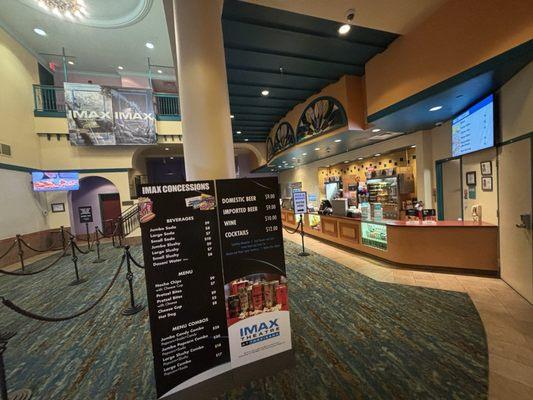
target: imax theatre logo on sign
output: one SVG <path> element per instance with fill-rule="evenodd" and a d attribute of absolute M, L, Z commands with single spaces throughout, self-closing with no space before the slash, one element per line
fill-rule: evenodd
<path fill-rule="evenodd" d="M 80 110 L 82 111 L 74 110 L 69 110 L 67 115 L 71 118 L 76 119 L 112 119 L 114 116 L 114 119 L 127 120 L 144 120 L 155 121 L 154 113 L 134 112 L 113 112 L 98 111 Z"/>
<path fill-rule="evenodd" d="M 240 328 L 241 348 L 249 345 L 267 340 L 272 338 L 280 336 L 280 329 L 277 318 L 273 320 L 269 320 L 269 322 L 262 322 Z"/>

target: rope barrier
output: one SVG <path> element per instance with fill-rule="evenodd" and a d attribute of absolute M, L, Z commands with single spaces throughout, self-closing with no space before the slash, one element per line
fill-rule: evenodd
<path fill-rule="evenodd" d="M 1 259 L 7 255 L 15 246 L 17 244 L 17 240 L 15 240 L 12 244 L 0 257 L 0 259 Z"/>
<path fill-rule="evenodd" d="M 289 229 L 284 226 L 283 227 L 284 230 L 286 231 L 290 234 L 294 234 L 294 233 L 298 232 L 298 230 L 300 226 L 302 221 L 300 220 L 294 230 L 295 231 L 290 231 Z"/>
<path fill-rule="evenodd" d="M 82 254 L 89 254 L 90 250 L 89 249 L 86 251 L 81 250 L 77 244 L 73 240 L 73 245 L 76 249 L 78 251 Z"/>
<path fill-rule="evenodd" d="M 58 241 L 57 240 L 48 248 L 44 250 L 40 250 L 36 249 L 31 246 L 21 237 L 20 239 L 22 244 L 27 247 L 27 248 L 36 252 L 47 252 L 55 249 L 52 249 L 55 247 Z M 58 249 L 57 249 L 55 250 L 60 250 Z"/>
<path fill-rule="evenodd" d="M 39 270 L 30 272 L 24 272 L 20 273 L 11 271 L 8 271 L 0 269 L 0 274 L 2 274 L 14 276 L 26 276 L 35 275 L 45 271 L 49 269 L 53 266 L 57 264 L 60 259 L 64 256 L 67 250 L 65 249 L 59 256 L 59 257 L 50 264 L 47 266 Z"/>
<path fill-rule="evenodd" d="M 133 263 L 136 266 L 141 269 L 145 269 L 145 267 L 146 266 L 142 265 L 135 260 L 129 251 L 129 247 L 127 253 L 130 259 Z"/>
<path fill-rule="evenodd" d="M 108 285 L 100 296 L 93 304 L 82 310 L 76 313 L 69 316 L 59 317 L 55 317 L 45 316 L 33 313 L 18 306 L 8 299 L 2 296 L 0 296 L 1 301 L 5 306 L 18 313 L 26 317 L 46 322 L 59 322 L 69 320 L 75 318 L 84 314 L 88 312 L 98 305 L 112 288 L 117 279 L 125 261 L 127 255 L 123 255 L 119 266 L 109 285 Z"/>

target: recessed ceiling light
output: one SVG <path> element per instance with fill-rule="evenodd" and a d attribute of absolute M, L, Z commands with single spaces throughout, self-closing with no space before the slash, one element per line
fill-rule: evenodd
<path fill-rule="evenodd" d="M 236 134 L 240 134 L 243 132 L 241 131 L 236 131 Z"/>
<path fill-rule="evenodd" d="M 261 94 L 264 96 L 268 96 L 269 95 L 269 91 L 267 90 L 262 90 Z"/>
<path fill-rule="evenodd" d="M 326 168 L 329 168 L 330 166 L 331 165 L 326 165 Z"/>
<path fill-rule="evenodd" d="M 117 69 L 122 70 L 124 69 L 124 67 L 120 65 L 117 67 Z"/>
<path fill-rule="evenodd" d="M 313 150 L 318 151 L 321 149 L 318 147 Z"/>
<path fill-rule="evenodd" d="M 373 155 L 376 157 L 381 156 L 381 153 L 377 153 Z"/>
<path fill-rule="evenodd" d="M 46 36 L 47 34 L 43 29 L 39 28 L 35 28 L 33 29 L 34 33 L 35 33 L 41 36 Z"/>
<path fill-rule="evenodd" d="M 167 147 L 165 147 L 165 150 L 167 151 L 171 150 Z"/>
<path fill-rule="evenodd" d="M 74 65 L 75 64 L 74 61 L 70 60 L 68 62 L 69 65 Z"/>
<path fill-rule="evenodd" d="M 344 161 L 345 164 L 350 162 L 347 160 Z"/>
<path fill-rule="evenodd" d="M 233 113 L 232 115 L 231 113 L 230 118 L 233 119 L 234 117 Z"/>
<path fill-rule="evenodd" d="M 337 143 L 341 142 L 341 139 L 338 139 L 334 140 L 335 143 Z"/>
<path fill-rule="evenodd" d="M 376 129 L 372 129 L 372 132 L 376 133 L 377 132 L 381 131 L 381 129 L 379 128 L 374 128 Z"/>
<path fill-rule="evenodd" d="M 412 145 L 409 147 L 413 148 L 416 148 L 416 145 Z"/>
<path fill-rule="evenodd" d="M 174 157 L 170 157 L 170 160 L 174 160 Z"/>
<path fill-rule="evenodd" d="M 306 153 L 302 153 L 302 156 L 306 156 L 308 154 Z"/>
<path fill-rule="evenodd" d="M 440 122 L 436 122 L 435 125 L 436 126 L 441 126 L 443 123 L 439 121 Z"/>
<path fill-rule="evenodd" d="M 440 106 L 435 106 L 430 108 L 429 111 L 432 112 L 437 111 L 443 108 L 443 106 L 438 105 Z"/>
<path fill-rule="evenodd" d="M 296 160 L 296 157 L 292 157 L 292 160 Z"/>
<path fill-rule="evenodd" d="M 247 142 L 250 140 L 247 138 L 245 138 L 244 141 Z"/>
<path fill-rule="evenodd" d="M 363 160 L 363 157 L 359 157 L 358 160 Z"/>
<path fill-rule="evenodd" d="M 349 24 L 342 24 L 338 29 L 338 33 L 342 35 L 344 35 L 348 33 L 350 31 L 351 27 Z"/>
<path fill-rule="evenodd" d="M 153 43 L 150 42 L 146 42 L 145 45 L 148 49 L 154 49 L 154 47 L 155 47 Z"/>
<path fill-rule="evenodd" d="M 161 74 L 164 72 L 160 69 L 156 71 L 160 74 Z"/>

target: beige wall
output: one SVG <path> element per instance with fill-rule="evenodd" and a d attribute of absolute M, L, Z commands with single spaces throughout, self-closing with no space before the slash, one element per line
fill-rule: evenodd
<path fill-rule="evenodd" d="M 34 134 L 33 110 L 34 106 L 32 85 L 38 83 L 38 66 L 35 58 L 0 27 L 0 80 L 1 84 L 0 95 L 0 118 L 2 122 L 0 128 L 0 142 L 11 146 L 12 157 L 0 156 L 0 163 L 5 163 L 13 165 L 33 167 L 40 164 L 40 158 L 38 138 Z"/>
<path fill-rule="evenodd" d="M 406 34 L 398 38 L 382 53 L 374 57 L 366 64 L 365 73 L 368 113 L 370 115 L 402 100 L 527 41 L 533 37 L 533 19 L 531 15 L 532 1 L 514 0 L 449 0 L 421 23 Z"/>

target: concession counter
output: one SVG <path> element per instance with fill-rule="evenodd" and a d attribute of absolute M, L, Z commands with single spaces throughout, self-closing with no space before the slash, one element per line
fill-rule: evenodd
<path fill-rule="evenodd" d="M 466 221 L 446 221 L 420 222 L 389 220 L 374 221 L 345 217 L 320 215 L 311 213 L 304 216 L 304 232 L 309 235 L 329 241 L 385 260 L 397 264 L 423 267 L 485 271 L 492 274 L 498 274 L 498 260 L 497 247 L 498 227 L 491 224 Z M 293 211 L 282 209 L 281 214 L 283 225 L 295 229 L 298 220 Z"/>

